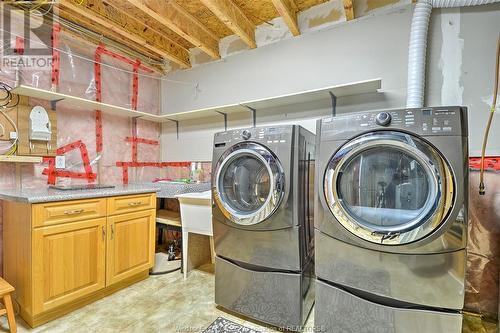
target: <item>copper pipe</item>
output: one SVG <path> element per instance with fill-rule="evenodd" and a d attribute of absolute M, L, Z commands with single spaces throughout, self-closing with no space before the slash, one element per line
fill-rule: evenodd
<path fill-rule="evenodd" d="M 483 139 L 481 158 L 480 170 L 480 174 L 479 195 L 485 195 L 484 172 L 484 162 L 486 150 L 487 143 L 490 129 L 496 107 L 498 91 L 500 62 L 500 32 L 499 34 L 496 57 L 495 78 L 493 94 L 493 100 L 491 108 Z"/>

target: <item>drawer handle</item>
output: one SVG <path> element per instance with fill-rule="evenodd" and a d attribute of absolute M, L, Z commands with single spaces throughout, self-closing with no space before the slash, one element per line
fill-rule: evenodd
<path fill-rule="evenodd" d="M 102 226 L 102 240 L 105 241 L 106 231 L 105 230 L 105 226 Z"/>
<path fill-rule="evenodd" d="M 111 224 L 111 240 L 113 240 L 114 236 L 114 226 L 115 225 Z"/>
<path fill-rule="evenodd" d="M 67 215 L 76 215 L 84 212 L 84 209 L 78 209 L 74 210 L 70 210 L 64 211 L 64 214 Z"/>
<path fill-rule="evenodd" d="M 143 204 L 142 201 L 138 201 L 136 202 L 131 202 L 127 204 L 130 206 L 138 206 Z"/>

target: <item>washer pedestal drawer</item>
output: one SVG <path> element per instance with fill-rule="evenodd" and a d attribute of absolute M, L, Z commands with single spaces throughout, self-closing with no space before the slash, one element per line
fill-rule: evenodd
<path fill-rule="evenodd" d="M 421 333 L 425 332 L 440 333 L 462 333 L 462 315 L 458 313 L 453 313 L 393 307 L 379 304 L 364 299 L 322 281 L 317 280 L 316 285 L 315 328 L 316 332 L 341 333 Z"/>
<path fill-rule="evenodd" d="M 216 304 L 230 310 L 263 322 L 292 330 L 300 330 L 312 308 L 314 296 L 314 284 L 310 274 L 273 272 L 249 270 L 216 256 L 215 299 Z"/>

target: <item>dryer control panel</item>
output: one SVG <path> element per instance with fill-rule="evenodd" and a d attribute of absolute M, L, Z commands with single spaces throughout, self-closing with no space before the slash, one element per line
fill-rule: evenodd
<path fill-rule="evenodd" d="M 249 141 L 258 142 L 266 145 L 290 143 L 293 132 L 293 126 L 260 127 L 241 129 L 217 133 L 215 134 L 214 143 L 215 147 L 228 146 L 238 142 Z"/>
<path fill-rule="evenodd" d="M 335 137 L 335 139 L 348 138 L 361 132 L 370 131 L 380 129 L 403 130 L 425 136 L 437 136 L 441 135 L 450 136 L 467 136 L 467 109 L 464 107 L 438 107 L 388 110 L 372 111 L 368 112 L 347 114 L 335 117 L 325 118 L 321 120 L 321 133 L 323 139 Z"/>

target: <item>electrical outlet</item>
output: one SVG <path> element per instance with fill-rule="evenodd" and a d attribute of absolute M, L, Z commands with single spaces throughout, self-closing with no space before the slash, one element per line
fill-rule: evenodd
<path fill-rule="evenodd" d="M 65 167 L 65 157 L 64 155 L 60 155 L 55 157 L 55 165 L 56 169 L 64 169 Z"/>
<path fill-rule="evenodd" d="M 16 132 L 10 132 L 9 134 L 9 138 L 12 140 L 14 140 L 18 138 L 18 133 Z"/>

